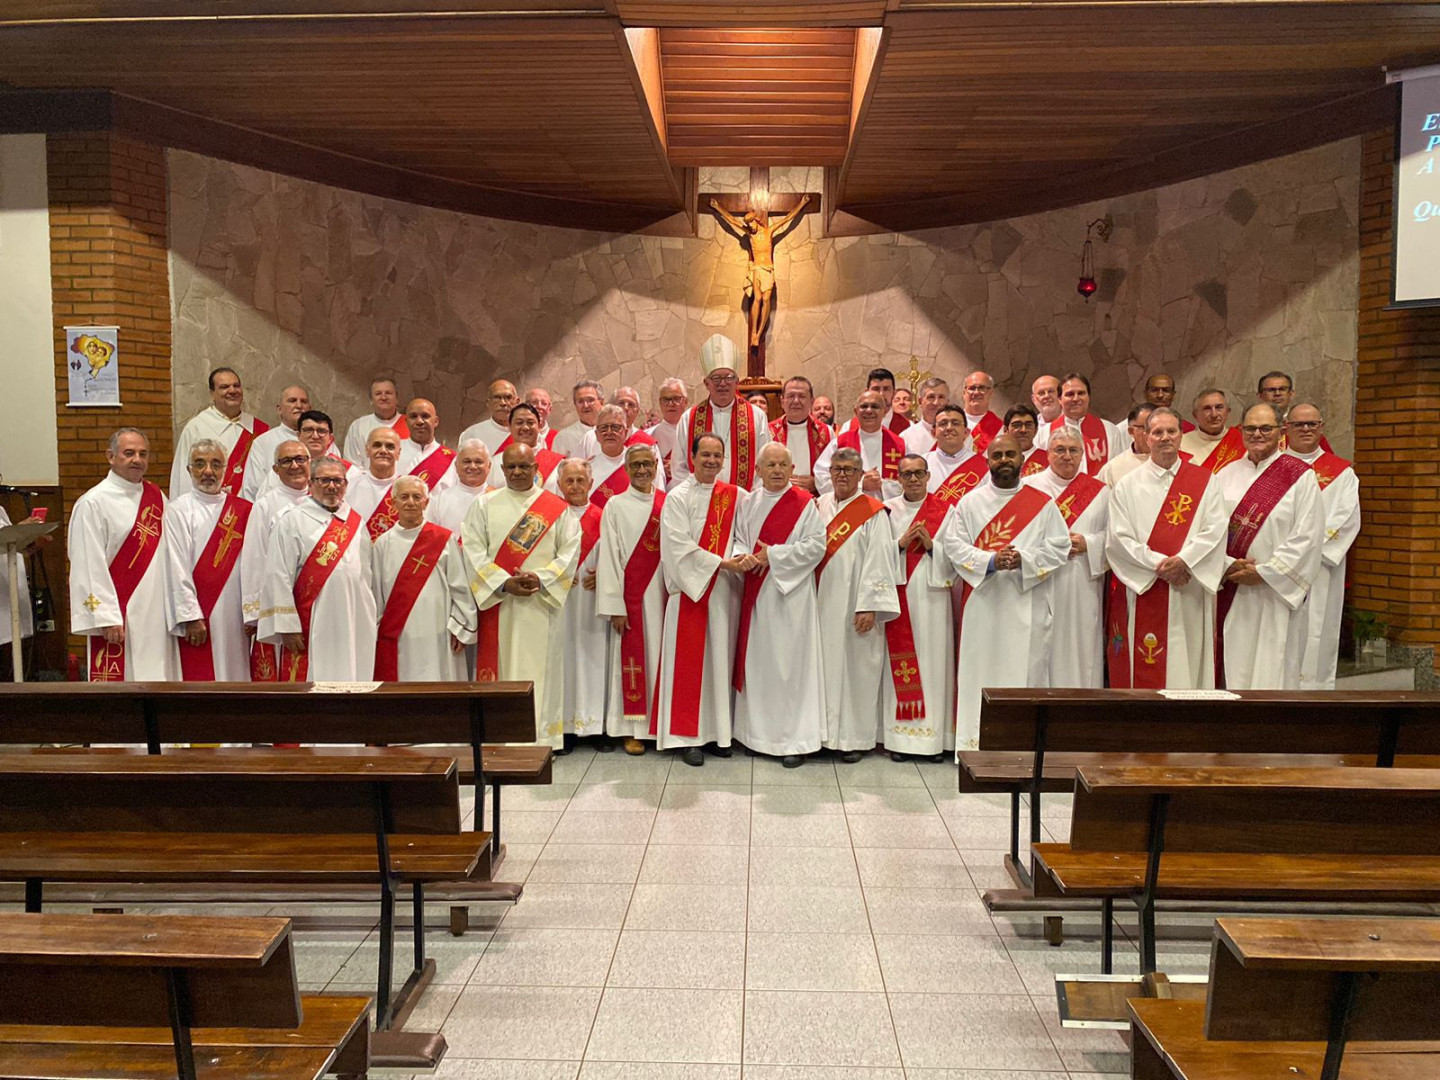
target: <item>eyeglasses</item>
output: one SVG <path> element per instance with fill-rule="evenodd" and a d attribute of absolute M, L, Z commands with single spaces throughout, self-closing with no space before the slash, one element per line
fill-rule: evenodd
<path fill-rule="evenodd" d="M 830 470 L 832 475 L 849 475 L 858 473 L 861 471 L 858 467 L 844 465 L 836 466 L 832 466 Z"/>
<path fill-rule="evenodd" d="M 307 425 L 300 428 L 301 435 L 327 435 L 331 434 L 330 429 L 321 426 Z"/>
<path fill-rule="evenodd" d="M 1017 432 L 1033 432 L 1037 430 L 1038 426 L 1034 421 L 1024 420 L 1017 420 L 1011 422 L 1008 426 L 1007 430 Z"/>
<path fill-rule="evenodd" d="M 1241 428 L 1243 434 L 1247 436 L 1267 436 L 1277 431 L 1278 427 L 1275 425 L 1248 425 Z"/>
<path fill-rule="evenodd" d="M 300 455 L 296 456 L 286 457 L 277 460 L 276 464 L 283 466 L 291 466 L 299 464 L 307 463 L 310 459 L 308 455 Z"/>
<path fill-rule="evenodd" d="M 734 373 L 727 375 L 713 374 L 707 378 L 713 385 L 724 386 L 738 381 L 738 377 Z"/>
<path fill-rule="evenodd" d="M 626 429 L 624 426 L 613 424 L 602 424 L 596 426 L 596 434 L 623 434 Z"/>
<path fill-rule="evenodd" d="M 322 487 L 337 486 L 345 484 L 345 477 L 311 477 L 311 483 Z"/>
<path fill-rule="evenodd" d="M 1289 427 L 1299 430 L 1314 430 L 1319 428 L 1323 425 L 1321 421 L 1292 421 L 1287 422 Z"/>
<path fill-rule="evenodd" d="M 897 473 L 901 480 L 908 480 L 923 479 L 928 477 L 928 469 L 920 470 L 902 470 Z"/>
<path fill-rule="evenodd" d="M 661 395 L 659 401 L 662 405 L 671 404 L 678 404 L 685 401 L 686 397 L 682 395 L 675 395 Z"/>
<path fill-rule="evenodd" d="M 993 387 L 981 386 L 969 386 L 963 388 L 965 393 L 975 395 L 990 393 L 993 391 Z"/>

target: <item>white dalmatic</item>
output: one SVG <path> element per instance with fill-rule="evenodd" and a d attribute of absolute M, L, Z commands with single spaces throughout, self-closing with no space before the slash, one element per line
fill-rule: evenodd
<path fill-rule="evenodd" d="M 886 450 L 885 428 L 871 432 L 859 431 L 859 441 L 863 467 L 866 471 L 873 470 L 884 472 L 884 458 Z M 830 475 L 830 464 L 834 453 L 839 447 L 838 437 L 825 446 L 814 465 L 814 479 L 818 493 L 825 493 L 834 490 Z M 899 481 L 894 479 L 882 479 L 879 497 L 882 501 L 899 497 L 901 493 Z"/>
<path fill-rule="evenodd" d="M 212 536 L 228 497 L 225 493 L 208 494 L 196 489 L 171 501 L 166 516 L 171 631 L 178 637 L 184 637 L 184 624 L 204 617 L 197 594 L 195 569 Z M 244 627 L 241 561 L 236 560 L 207 621 L 208 639 L 213 659 L 215 681 L 250 681 L 249 644 Z M 230 543 L 241 543 L 240 560 L 244 558 L 244 534 L 231 538 Z"/>
<path fill-rule="evenodd" d="M 732 669 L 741 590 L 737 575 L 718 570 L 722 556 L 701 548 L 699 543 L 715 485 L 702 485 L 689 475 L 667 494 L 661 517 L 662 570 L 667 590 L 658 699 L 657 744 L 659 749 L 715 743 L 722 748 L 731 745 L 733 725 Z M 677 669 L 693 676 L 697 668 L 701 684 L 698 728 L 693 736 L 672 729 Z M 682 596 L 699 603 L 713 582 L 706 610 L 705 642 L 701 654 L 676 655 Z M 737 517 L 749 494 L 737 488 Z M 677 447 L 677 460 L 683 448 Z"/>
<path fill-rule="evenodd" d="M 254 439 L 251 444 L 245 468 L 242 487 L 238 494 L 252 502 L 256 500 L 267 476 L 273 475 L 275 452 L 280 444 L 287 441 L 300 441 L 298 432 L 282 424 L 276 424 Z"/>
<path fill-rule="evenodd" d="M 1222 660 L 1226 689 L 1299 689 L 1300 668 L 1308 632 L 1308 614 L 1303 607 L 1310 588 L 1320 573 L 1325 520 L 1320 490 L 1313 471 L 1308 471 L 1293 483 L 1266 518 L 1251 543 L 1246 557 L 1254 561 L 1263 584 L 1238 586 L 1221 630 L 1224 652 Z M 1247 455 L 1221 469 L 1215 476 L 1227 513 L 1232 514 L 1245 493 L 1270 468 L 1285 456 L 1278 450 L 1257 465 Z"/>
<path fill-rule="evenodd" d="M 577 564 L 574 583 L 565 602 L 563 652 L 563 724 L 565 733 L 580 736 L 604 734 L 612 672 L 615 665 L 612 653 L 613 639 L 608 620 L 600 617 L 597 611 L 597 590 L 584 588 L 585 577 L 597 570 L 599 555 L 598 535 L 600 511 L 588 503 L 580 507 L 568 506 L 566 512 L 580 532 L 582 557 Z M 597 542 L 585 552 L 586 514 L 590 516 L 590 528 L 596 530 Z"/>
<path fill-rule="evenodd" d="M 500 446 L 510 435 L 508 425 L 501 425 L 491 418 L 487 418 L 474 424 L 462 431 L 456 445 L 460 446 L 472 439 L 478 439 L 484 443 L 493 458 Z"/>
<path fill-rule="evenodd" d="M 627 574 L 640 575 L 643 556 L 656 557 L 659 551 L 642 551 L 640 547 L 653 511 L 657 492 L 643 493 L 632 486 L 612 497 L 603 508 L 598 546 L 596 604 L 597 614 L 604 620 L 612 641 L 610 680 L 606 695 L 606 731 L 610 736 L 650 739 L 649 705 L 655 690 L 661 660 L 666 591 L 663 571 L 658 564 L 644 589 L 639 607 L 643 617 L 643 670 L 625 670 L 621 647 L 621 636 L 610 627 L 609 618 L 629 614 L 625 600 Z M 626 691 L 640 695 L 631 707 L 626 708 Z"/>
<path fill-rule="evenodd" d="M 460 483 L 452 485 L 430 499 L 426 511 L 426 519 L 448 529 L 459 538 L 461 525 L 465 516 L 474 500 L 490 489 L 483 483 L 472 488 Z"/>
<path fill-rule="evenodd" d="M 943 547 L 957 574 L 972 589 L 965 604 L 961 630 L 957 684 L 957 751 L 977 748 L 981 691 L 985 687 L 1046 687 L 1053 636 L 1053 576 L 1069 560 L 1069 530 L 1052 500 L 1020 531 L 1004 539 L 1022 555 L 1020 569 L 993 570 L 994 553 L 977 546 L 987 526 L 1025 489 L 1020 485 L 1009 490 L 993 486 L 974 490 L 950 510 L 936 544 Z"/>
<path fill-rule="evenodd" d="M 883 505 L 858 528 L 850 531 L 820 571 L 817 584 L 821 652 L 826 706 L 826 722 L 822 745 L 839 752 L 871 749 L 876 746 L 884 698 L 884 686 L 891 676 L 886 661 L 885 624 L 899 615 L 897 549 L 888 514 Z M 817 512 L 828 531 L 840 512 L 869 497 L 857 491 L 850 499 L 838 503 L 833 491 L 818 498 Z M 874 627 L 863 634 L 854 629 L 855 615 L 866 612 L 875 614 Z"/>
<path fill-rule="evenodd" d="M 362 518 L 312 604 L 307 643 L 307 681 L 369 681 L 373 676 L 378 611 L 372 585 L 372 549 Z M 351 509 L 344 501 L 334 514 L 310 497 L 279 517 L 272 532 L 266 558 L 267 570 L 257 628 L 257 640 L 280 647 L 282 634 L 303 632 L 294 589 L 301 571 L 334 519 L 347 520 Z"/>
<path fill-rule="evenodd" d="M 455 536 L 448 538 L 433 569 L 418 564 L 412 549 L 422 527 L 404 528 L 398 524 L 375 541 L 371 561 L 373 589 L 379 614 L 382 618 L 400 576 L 428 573 L 398 639 L 398 681 L 464 681 L 467 677 L 464 653 L 452 651 L 451 636 L 467 646 L 476 642 L 477 614 L 468 583 L 468 570 Z"/>
<path fill-rule="evenodd" d="M 233 421 L 212 404 L 194 416 L 183 428 L 175 446 L 170 479 L 169 497 L 173 500 L 194 489 L 188 469 L 190 449 L 201 439 L 218 440 L 224 448 L 227 460 L 243 433 L 254 433 L 256 418 L 248 412 L 241 412 Z"/>
<path fill-rule="evenodd" d="M 1336 475 L 1322 481 L 1321 502 L 1325 517 L 1324 540 L 1321 546 L 1321 568 L 1314 579 L 1305 604 L 1307 616 L 1307 638 L 1301 662 L 1300 685 L 1302 689 L 1334 689 L 1343 604 L 1346 556 L 1361 527 L 1358 476 L 1349 465 Z M 1325 451 L 1319 448 L 1309 455 L 1292 454 L 1313 465 Z"/>
<path fill-rule="evenodd" d="M 678 439 L 679 425 L 662 420 L 646 430 L 656 442 L 656 446 L 663 472 L 657 479 L 657 484 L 664 490 L 670 485 L 670 471 L 673 466 L 673 459 L 678 447 Z"/>
<path fill-rule="evenodd" d="M 1186 538 L 1177 554 L 1192 574 L 1184 586 L 1169 585 L 1165 654 L 1165 689 L 1214 689 L 1214 647 L 1215 598 L 1228 562 L 1224 553 L 1228 514 L 1213 477 L 1195 506 Z M 1106 553 L 1113 574 L 1126 589 L 1127 623 L 1123 642 L 1107 639 L 1107 650 L 1136 640 L 1135 621 L 1137 599 L 1157 585 L 1156 567 L 1167 557 L 1146 546 L 1160 514 L 1173 512 L 1165 500 L 1181 463 L 1179 459 L 1167 470 L 1148 460 L 1119 481 L 1111 493 Z"/>
<path fill-rule="evenodd" d="M 812 498 L 788 485 L 780 492 L 756 489 L 737 513 L 731 551 L 736 555 L 753 552 L 766 520 L 782 496 L 804 498 L 804 506 L 785 540 L 768 547 L 769 568 L 756 594 L 744 659 L 743 688 L 735 696 L 734 738 L 751 750 L 770 755 L 802 755 L 820 751 L 826 727 L 826 709 L 815 571 L 826 549 L 826 531 Z"/>
<path fill-rule="evenodd" d="M 941 545 L 937 541 L 931 550 L 919 555 L 914 571 L 906 578 L 908 553 L 898 547 L 898 540 L 909 528 L 927 500 L 911 503 L 902 495 L 887 502 L 897 590 L 904 590 L 923 696 L 924 718 L 899 715 L 899 702 L 892 670 L 897 661 L 887 648 L 886 665 L 881 681 L 882 701 L 880 723 L 883 745 L 893 753 L 933 756 L 953 748 L 956 682 L 955 651 L 955 622 L 952 610 L 953 569 Z"/>
<path fill-rule="evenodd" d="M 461 543 L 470 571 L 470 587 L 481 613 L 481 653 L 485 652 L 485 613 L 495 608 L 498 625 L 496 679 L 533 681 L 537 721 L 537 741 L 559 749 L 563 744 L 563 607 L 574 580 L 580 541 L 577 519 L 564 508 L 551 526 L 532 545 L 518 569 L 534 573 L 540 580 L 540 590 L 529 596 L 512 595 L 502 588 L 512 575 L 494 561 L 521 520 L 542 495 L 553 495 L 536 485 L 521 493 L 504 487 L 474 500 L 462 524 Z"/>
<path fill-rule="evenodd" d="M 178 681 L 180 673 L 176 640 L 169 631 L 169 609 L 166 591 L 168 517 L 162 515 L 162 529 L 148 567 L 131 596 L 123 616 L 108 566 L 136 524 L 143 488 L 141 483 L 132 483 L 111 471 L 96 485 L 80 496 L 72 508 L 67 536 L 70 571 L 71 632 L 93 639 L 101 637 L 104 627 L 124 625 L 125 675 L 127 681 Z"/>
<path fill-rule="evenodd" d="M 557 432 L 550 449 L 564 457 L 580 456 L 581 449 L 587 436 L 593 433 L 593 423 L 588 425 L 578 419 Z M 493 454 L 496 448 L 491 448 Z M 465 436 L 462 435 L 462 443 Z"/>
<path fill-rule="evenodd" d="M 1053 687 L 1102 688 L 1104 679 L 1104 583 L 1108 565 L 1105 550 L 1108 522 L 1109 490 L 1102 488 L 1067 527 L 1068 532 L 1082 536 L 1087 550 L 1073 555 L 1052 576 L 1053 632 L 1046 685 Z M 1071 484 L 1048 469 L 1021 482 L 1045 493 L 1055 503 Z"/>
<path fill-rule="evenodd" d="M 347 476 L 346 503 L 360 514 L 363 523 L 368 523 L 372 515 L 390 492 L 395 481 L 403 473 L 397 468 L 391 476 L 383 479 L 375 477 L 368 469 L 363 468 Z"/>
<path fill-rule="evenodd" d="M 593 496 L 598 489 L 606 487 L 613 493 L 617 485 L 628 487 L 628 475 L 624 468 L 624 450 L 620 455 L 613 457 L 607 456 L 597 447 L 593 456 L 588 458 L 591 466 L 592 484 L 589 492 Z M 556 466 L 557 478 L 559 466 Z"/>
<path fill-rule="evenodd" d="M 281 483 L 254 502 L 247 524 L 239 569 L 242 594 L 243 621 L 252 628 L 257 624 L 262 606 L 261 596 L 266 576 L 268 547 L 274 526 L 280 517 L 291 509 L 309 500 L 308 488 L 293 489 Z"/>
<path fill-rule="evenodd" d="M 24 554 L 17 554 L 16 563 L 21 632 L 22 639 L 33 636 L 33 615 Z M 8 559 L 0 552 L 0 645 L 9 645 L 12 639 L 9 597 Z M 13 524 L 4 507 L 0 507 L 0 529 Z"/>

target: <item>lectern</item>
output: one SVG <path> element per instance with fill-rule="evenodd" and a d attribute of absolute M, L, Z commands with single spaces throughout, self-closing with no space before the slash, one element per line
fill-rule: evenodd
<path fill-rule="evenodd" d="M 19 571 L 21 552 L 60 527 L 58 523 L 30 522 L 0 527 L 0 550 L 4 550 L 8 582 L 8 589 L 14 681 L 23 682 L 23 662 L 19 581 Z"/>

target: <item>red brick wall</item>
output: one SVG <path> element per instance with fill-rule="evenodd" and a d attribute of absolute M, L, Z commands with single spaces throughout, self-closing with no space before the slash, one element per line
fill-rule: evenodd
<path fill-rule="evenodd" d="M 1394 133 L 1389 129 L 1365 137 L 1362 169 L 1355 465 L 1361 483 L 1364 526 L 1351 554 L 1351 602 L 1358 608 L 1382 613 L 1389 623 L 1392 639 L 1405 644 L 1440 646 L 1440 438 L 1434 424 L 1440 412 L 1440 307 L 1386 310 L 1392 287 Z"/>

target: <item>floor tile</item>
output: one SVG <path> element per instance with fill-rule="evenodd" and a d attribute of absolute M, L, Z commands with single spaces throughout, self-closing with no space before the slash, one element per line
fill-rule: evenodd
<path fill-rule="evenodd" d="M 725 885 L 638 884 L 625 923 L 625 929 L 707 931 L 741 931 L 745 929 L 746 905 L 746 886 Z"/>
<path fill-rule="evenodd" d="M 361 946 L 369 934 L 367 930 L 313 931 L 293 931 L 294 950 L 297 980 L 309 983 L 327 983 L 337 975 L 346 962 Z M 363 976 L 373 980 L 378 976 L 374 963 Z"/>
<path fill-rule="evenodd" d="M 1008 819 L 992 815 L 956 814 L 948 812 L 948 804 L 943 819 L 957 848 L 983 850 L 1008 851 L 1010 846 L 1010 833 Z M 1022 849 L 1028 844 L 1028 822 L 1022 821 Z"/>
<path fill-rule="evenodd" d="M 862 848 L 855 851 L 861 881 L 864 886 L 893 887 L 929 887 L 971 889 L 973 885 L 960 855 L 951 848 Z"/>
<path fill-rule="evenodd" d="M 1055 1000 L 1055 975 L 1097 973 L 1101 971 L 1101 949 L 1098 941 L 1077 938 L 1068 934 L 1063 946 L 1051 946 L 1041 937 L 1023 937 L 1004 932 L 1007 928 L 1002 921 L 997 919 L 1002 930 L 1001 939 L 1028 992 L 1037 999 Z M 1138 952 L 1117 935 L 1114 969 L 1117 973 L 1138 970 Z"/>
<path fill-rule="evenodd" d="M 433 981 L 436 985 L 465 984 L 485 949 L 479 941 L 465 937 L 455 938 L 447 934 L 427 933 L 425 942 L 427 955 L 437 963 Z M 379 937 L 377 931 L 370 935 L 335 974 L 334 979 L 343 982 L 373 982 L 378 975 Z M 413 958 L 412 938 L 408 929 L 396 931 L 393 961 L 396 988 L 400 986 L 408 974 Z"/>
<path fill-rule="evenodd" d="M 721 989 L 743 989 L 746 978 L 745 934 L 741 932 L 627 930 L 621 935 L 608 978 L 609 986 L 648 988 Z"/>
<path fill-rule="evenodd" d="M 655 810 L 631 811 L 595 811 L 578 809 L 572 805 L 560 819 L 549 839 L 554 843 L 577 844 L 642 844 L 648 841 L 655 817 Z"/>
<path fill-rule="evenodd" d="M 835 768 L 838 781 L 843 787 L 865 786 L 922 788 L 926 783 L 918 763 L 907 762 L 901 763 L 893 762 L 885 752 L 873 752 L 852 765 L 837 761 Z M 950 765 L 952 775 L 956 766 Z"/>
<path fill-rule="evenodd" d="M 1069 1080 L 1069 1074 L 1062 1072 L 1043 1072 L 1002 1070 L 940 1069 L 924 1069 L 911 1067 L 904 1070 L 907 1080 Z M 1108 1077 L 1089 1077 L 1087 1080 L 1108 1080 Z M 1112 1080 L 1129 1080 L 1128 1073 L 1126 1077 L 1117 1077 Z"/>
<path fill-rule="evenodd" d="M 521 899 L 505 917 L 501 927 L 508 929 L 520 927 L 598 929 L 618 929 L 623 923 L 633 887 L 627 884 L 593 884 L 536 882 L 527 885 Z"/>
<path fill-rule="evenodd" d="M 578 781 L 568 784 L 553 782 L 548 785 L 505 785 L 502 797 L 502 816 L 514 811 L 563 810 L 578 788 Z M 491 806 L 487 802 L 487 821 Z"/>
<path fill-rule="evenodd" d="M 743 845 L 749 842 L 751 819 L 748 813 L 717 813 L 669 810 L 661 809 L 656 817 L 650 839 L 650 844 L 685 845 Z"/>
<path fill-rule="evenodd" d="M 1121 1031 L 1103 1029 L 1069 1029 L 1062 1027 L 1053 995 L 1049 1000 L 1033 999 L 1042 1021 L 1065 1067 L 1071 1074 L 1124 1072 L 1130 1069 L 1131 1056 Z"/>
<path fill-rule="evenodd" d="M 746 1064 L 744 1068 L 744 1080 L 904 1080 L 904 1070 L 895 1067 L 770 1065 Z"/>
<path fill-rule="evenodd" d="M 584 1063 L 580 1074 L 581 1080 L 741 1080 L 741 1067 L 737 1064 L 691 1064 L 671 1062 L 608 1062 L 591 1060 Z"/>
<path fill-rule="evenodd" d="M 548 839 L 562 815 L 562 810 L 532 811 L 513 811 L 507 806 L 502 809 L 502 839 L 506 842 L 544 843 Z"/>
<path fill-rule="evenodd" d="M 747 1063 L 774 1064 L 862 1066 L 894 1066 L 901 1063 L 885 994 L 778 991 L 747 991 L 745 997 L 745 1059 Z"/>
<path fill-rule="evenodd" d="M 858 886 L 827 886 L 753 885 L 749 889 L 749 910 L 748 929 L 750 933 L 777 932 L 823 934 L 868 933 L 870 928 L 863 894 Z"/>
<path fill-rule="evenodd" d="M 845 813 L 852 815 L 900 815 L 915 816 L 938 815 L 935 799 L 926 787 L 892 787 L 848 786 L 842 788 Z"/>
<path fill-rule="evenodd" d="M 618 751 L 608 755 L 597 755 L 581 779 L 581 783 L 587 785 L 606 783 L 645 784 L 664 784 L 671 770 L 673 758 L 666 753 L 647 753 L 636 758 Z"/>
<path fill-rule="evenodd" d="M 846 886 L 858 885 L 861 880 L 857 873 L 855 853 L 849 847 L 816 847 L 800 848 L 778 847 L 755 847 L 750 852 L 749 881 L 750 885 L 813 885 Z"/>
<path fill-rule="evenodd" d="M 836 768 L 831 762 L 822 758 L 809 760 L 799 768 L 785 769 L 778 759 L 755 757 L 752 780 L 755 785 L 780 786 L 813 786 L 838 787 Z"/>
<path fill-rule="evenodd" d="M 750 842 L 753 847 L 811 847 L 820 846 L 849 848 L 851 844 L 851 833 L 844 814 L 819 814 L 811 816 L 756 812 L 751 818 Z"/>
<path fill-rule="evenodd" d="M 749 816 L 751 801 L 751 788 L 749 784 L 742 786 L 720 786 L 694 784 L 690 785 L 667 785 L 660 807 L 666 811 L 712 813 L 722 813 Z"/>
<path fill-rule="evenodd" d="M 866 887 L 864 891 L 872 929 L 875 934 L 902 934 L 983 935 L 995 933 L 994 925 L 976 893 L 970 890 L 922 888 L 888 888 Z"/>
<path fill-rule="evenodd" d="M 470 985 L 604 986 L 620 932 L 612 930 L 511 927 L 503 927 L 494 936 L 471 975 Z"/>
<path fill-rule="evenodd" d="M 624 845 L 620 844 L 565 844 L 551 841 L 537 858 L 528 877 L 529 882 L 618 883 L 632 883 L 636 881 L 645 852 L 645 844 Z"/>
<path fill-rule="evenodd" d="M 529 873 L 544 847 L 544 843 L 511 842 L 507 830 L 503 846 L 505 854 L 500 866 L 493 873 L 494 880 L 502 882 L 523 883 L 527 878 Z"/>
<path fill-rule="evenodd" d="M 1017 888 L 1016 883 L 1005 868 L 1003 852 L 992 850 L 971 850 L 961 849 L 960 854 L 975 888 L 980 890 Z"/>
<path fill-rule="evenodd" d="M 586 1053 L 586 1061 L 739 1063 L 741 1051 L 743 992 L 735 990 L 640 989 L 609 987 L 605 992 Z"/>
<path fill-rule="evenodd" d="M 664 783 L 651 784 L 620 782 L 613 783 L 600 782 L 596 783 L 585 783 L 578 787 L 566 810 L 584 810 L 588 812 L 629 812 L 652 811 L 658 808 L 664 789 Z"/>
<path fill-rule="evenodd" d="M 704 766 L 699 768 L 678 765 L 670 770 L 667 782 L 670 786 L 695 784 L 702 785 L 748 785 L 752 779 L 753 760 L 740 751 L 727 760 L 707 755 Z"/>
<path fill-rule="evenodd" d="M 902 815 L 848 815 L 849 829 L 855 847 L 904 848 L 934 848 L 953 849 L 955 844 L 943 820 L 937 815 L 922 816 Z"/>
<path fill-rule="evenodd" d="M 500 987 L 486 985 L 465 987 L 441 1030 L 449 1043 L 449 1058 L 483 1057 L 517 1059 L 580 1059 L 585 1051 L 602 993 L 600 988 Z"/>
<path fill-rule="evenodd" d="M 875 941 L 887 991 L 894 993 L 1023 994 L 1026 989 L 1003 943 L 996 936 L 877 935 Z"/>
<path fill-rule="evenodd" d="M 427 1080 L 575 1080 L 580 1066 L 580 1061 L 516 1060 L 494 1060 L 457 1058 L 451 1052 L 434 1072 L 420 1075 Z"/>
<path fill-rule="evenodd" d="M 889 1000 L 904 1063 L 907 1068 L 960 1068 L 1064 1071 L 1048 1033 L 1028 995 L 955 995 L 890 993 Z"/>
<path fill-rule="evenodd" d="M 753 806 L 756 813 L 796 815 L 825 814 L 840 814 L 845 812 L 839 787 L 764 785 L 757 783 L 753 789 Z"/>
<path fill-rule="evenodd" d="M 638 880 L 643 883 L 678 884 L 721 884 L 744 885 L 749 875 L 750 849 L 743 844 L 716 846 L 708 845 L 660 844 L 653 842 L 647 847 Z"/>
<path fill-rule="evenodd" d="M 882 982 L 873 940 L 869 932 L 848 934 L 766 933 L 751 931 L 747 936 L 745 979 L 748 990 L 840 991 L 883 991 L 886 985 Z"/>

